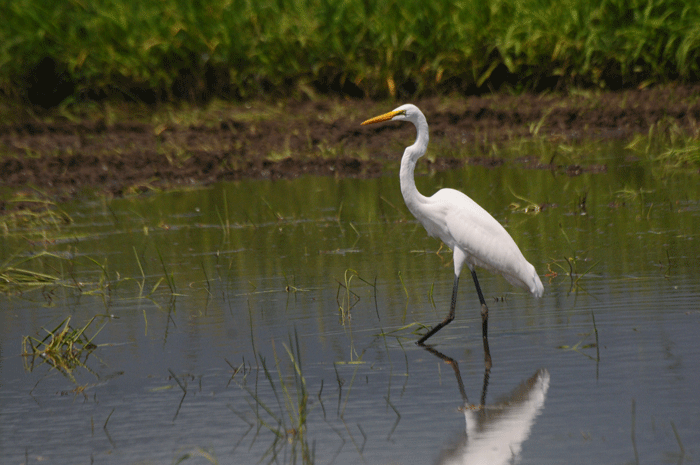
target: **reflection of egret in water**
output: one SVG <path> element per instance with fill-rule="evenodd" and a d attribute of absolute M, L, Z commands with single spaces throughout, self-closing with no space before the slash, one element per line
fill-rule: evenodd
<path fill-rule="evenodd" d="M 490 465 L 518 463 L 523 442 L 527 439 L 535 419 L 543 408 L 551 376 L 546 369 L 540 369 L 514 389 L 511 393 L 492 404 L 485 404 L 486 391 L 489 383 L 490 369 L 485 370 L 481 397 L 479 405 L 469 404 L 457 362 L 432 348 L 424 347 L 430 352 L 445 361 L 453 367 L 461 395 L 464 402 L 464 412 L 466 424 L 466 434 L 458 443 L 442 452 L 437 463 L 444 465 L 451 464 Z"/>

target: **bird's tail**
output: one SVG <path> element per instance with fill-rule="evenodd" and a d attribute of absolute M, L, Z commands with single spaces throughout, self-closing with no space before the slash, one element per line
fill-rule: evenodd
<path fill-rule="evenodd" d="M 535 273 L 533 277 L 532 284 L 529 289 L 533 296 L 537 298 L 541 298 L 543 296 L 544 292 L 544 288 L 542 283 L 538 275 Z"/>

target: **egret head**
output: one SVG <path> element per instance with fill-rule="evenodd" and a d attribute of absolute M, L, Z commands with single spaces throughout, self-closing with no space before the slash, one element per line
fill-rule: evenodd
<path fill-rule="evenodd" d="M 405 104 L 392 111 L 370 119 L 363 122 L 362 125 L 372 124 L 390 120 L 395 121 L 410 121 L 415 123 L 423 113 L 414 105 L 410 104 Z"/>

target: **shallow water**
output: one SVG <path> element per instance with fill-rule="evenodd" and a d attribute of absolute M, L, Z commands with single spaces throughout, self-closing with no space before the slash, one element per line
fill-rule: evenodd
<path fill-rule="evenodd" d="M 511 166 L 492 169 L 477 167 L 419 177 L 417 187 L 426 194 L 446 185 L 463 190 L 504 223 L 543 280 L 546 294 L 539 301 L 482 270 L 479 278 L 490 308 L 490 346 L 494 364 L 485 393 L 478 301 L 468 275 L 462 279 L 456 320 L 431 339 L 436 353 L 415 346 L 417 323 L 433 325 L 446 315 L 452 286 L 451 254 L 428 236 L 403 206 L 396 177 L 365 180 L 306 178 L 290 181 L 245 181 L 198 189 L 111 200 L 85 198 L 63 207 L 75 222 L 41 231 L 11 231 L 0 244 L 0 258 L 49 250 L 62 258 L 42 257 L 24 265 L 63 277 L 65 285 L 0 296 L 0 463 L 214 463 L 301 462 L 304 452 L 318 463 L 622 463 L 697 463 L 700 455 L 700 350 L 696 341 L 700 322 L 700 190 L 696 176 L 665 173 L 611 156 L 608 173 L 570 177 Z M 69 375 L 21 354 L 23 336 L 40 337 L 70 315 L 73 327 L 82 327 L 97 314 L 87 334 L 105 325 L 93 341 L 99 346 Z M 542 212 L 526 214 L 524 198 L 548 206 Z M 470 405 L 485 399 L 486 409 L 463 408 Z M 305 423 L 295 419 L 302 405 Z"/>

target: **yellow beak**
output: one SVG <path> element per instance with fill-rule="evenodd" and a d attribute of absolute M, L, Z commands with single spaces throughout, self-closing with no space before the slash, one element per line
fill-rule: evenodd
<path fill-rule="evenodd" d="M 360 124 L 365 125 L 377 123 L 389 120 L 398 115 L 405 112 L 400 110 L 395 110 L 367 120 Z"/>

